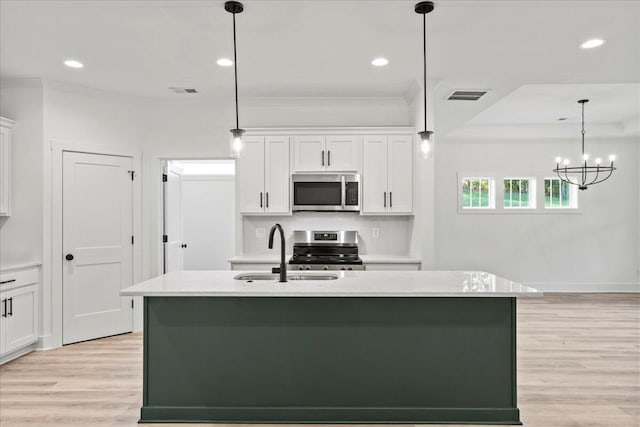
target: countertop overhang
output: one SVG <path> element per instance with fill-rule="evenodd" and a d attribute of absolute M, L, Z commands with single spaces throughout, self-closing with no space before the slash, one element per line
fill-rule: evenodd
<path fill-rule="evenodd" d="M 361 271 L 329 272 L 339 276 L 337 280 L 300 280 L 280 283 L 276 280 L 258 280 L 250 282 L 233 279 L 242 271 L 176 271 L 140 283 L 120 291 L 121 296 L 172 297 L 539 297 L 544 295 L 541 291 L 486 272 L 476 271 Z M 328 274 L 324 272 L 315 274 Z"/>

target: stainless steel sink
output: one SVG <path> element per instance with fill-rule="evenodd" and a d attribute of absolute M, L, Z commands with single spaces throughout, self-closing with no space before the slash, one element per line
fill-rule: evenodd
<path fill-rule="evenodd" d="M 247 273 L 245 274 L 240 274 L 234 277 L 235 280 L 250 281 L 272 280 L 279 281 L 279 274 L 263 273 Z M 334 274 L 292 274 L 287 276 L 287 280 L 334 280 L 338 279 L 338 276 Z"/>

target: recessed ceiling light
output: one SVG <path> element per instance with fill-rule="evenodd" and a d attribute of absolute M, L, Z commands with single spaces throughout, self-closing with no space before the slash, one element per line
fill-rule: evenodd
<path fill-rule="evenodd" d="M 377 58 L 374 58 L 376 59 L 372 60 L 371 64 L 375 66 L 383 66 L 387 65 L 389 61 L 385 58 L 381 57 Z"/>
<path fill-rule="evenodd" d="M 82 63 L 76 60 L 70 60 L 72 59 L 68 60 L 65 60 L 64 63 L 67 67 L 79 69 L 79 68 L 83 68 L 84 66 Z"/>
<path fill-rule="evenodd" d="M 233 61 L 227 58 L 222 58 L 216 61 L 219 66 L 228 67 L 229 67 L 233 65 Z"/>
<path fill-rule="evenodd" d="M 588 40 L 581 44 L 581 48 L 585 49 L 589 49 L 601 46 L 603 45 L 605 41 L 601 39 L 592 39 Z"/>

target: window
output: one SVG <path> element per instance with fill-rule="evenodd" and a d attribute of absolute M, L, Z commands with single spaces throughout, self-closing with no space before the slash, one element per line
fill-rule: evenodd
<path fill-rule="evenodd" d="M 504 188 L 503 205 L 505 209 L 524 208 L 535 208 L 535 196 L 536 192 L 535 179 L 531 178 L 504 178 Z"/>
<path fill-rule="evenodd" d="M 490 178 L 462 178 L 462 209 L 490 209 L 494 207 L 493 198 L 493 190 Z"/>
<path fill-rule="evenodd" d="M 576 202 L 575 186 L 572 185 L 558 178 L 545 178 L 545 208 L 573 208 L 577 207 L 575 202 Z"/>

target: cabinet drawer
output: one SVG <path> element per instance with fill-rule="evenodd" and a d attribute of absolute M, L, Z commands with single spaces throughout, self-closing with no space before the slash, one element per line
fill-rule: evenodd
<path fill-rule="evenodd" d="M 3 291 L 32 284 L 39 282 L 39 267 L 32 267 L 18 270 L 4 272 L 0 273 L 0 291 Z"/>

